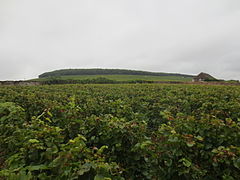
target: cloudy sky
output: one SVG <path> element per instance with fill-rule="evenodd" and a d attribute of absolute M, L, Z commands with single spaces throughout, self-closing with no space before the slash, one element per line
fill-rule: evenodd
<path fill-rule="evenodd" d="M 0 80 L 23 79 L 33 78 L 44 72 L 58 69 L 71 68 L 121 68 L 162 72 L 175 72 L 189 74 L 197 74 L 204 71 L 218 78 L 231 79 L 240 79 L 240 0 L 0 0 Z"/>

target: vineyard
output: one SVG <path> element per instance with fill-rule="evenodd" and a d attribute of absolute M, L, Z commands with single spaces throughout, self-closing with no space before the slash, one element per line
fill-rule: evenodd
<path fill-rule="evenodd" d="M 54 85 L 32 86 L 0 86 L 0 179 L 19 180 L 112 180 L 190 180 L 194 179 L 209 180 L 240 180 L 240 86 L 177 85 L 151 84 L 111 84 L 93 85 L 87 84 L 85 85 Z"/>

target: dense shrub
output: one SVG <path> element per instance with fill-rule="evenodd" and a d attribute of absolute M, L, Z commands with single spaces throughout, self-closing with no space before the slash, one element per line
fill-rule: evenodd
<path fill-rule="evenodd" d="M 218 179 L 230 180 L 235 179 L 240 179 L 240 93 L 240 87 L 211 86 L 138 84 L 139 85 L 65 85 L 22 87 L 0 87 L 0 96 L 0 174 L 1 178 L 18 180 L 25 179 L 96 179 L 151 179 L 156 180 L 167 179 L 201 179 L 205 180 Z"/>

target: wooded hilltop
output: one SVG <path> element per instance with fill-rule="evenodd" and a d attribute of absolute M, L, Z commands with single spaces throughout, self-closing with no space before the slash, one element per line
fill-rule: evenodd
<path fill-rule="evenodd" d="M 195 77 L 192 75 L 182 74 L 176 73 L 172 73 L 154 72 L 142 71 L 136 70 L 118 69 L 101 69 L 97 68 L 95 69 L 65 69 L 57 70 L 49 72 L 44 73 L 40 75 L 39 74 L 39 78 L 43 78 L 60 76 L 75 75 L 138 75 L 155 76 L 172 76 L 191 77 Z"/>

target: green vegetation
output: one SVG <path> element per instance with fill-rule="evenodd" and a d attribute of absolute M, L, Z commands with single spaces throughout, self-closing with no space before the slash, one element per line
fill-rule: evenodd
<path fill-rule="evenodd" d="M 0 179 L 19 180 L 71 180 L 75 179 L 88 180 L 92 179 L 97 180 L 133 180 L 143 179 L 156 180 L 188 179 L 215 180 L 240 180 L 240 86 L 234 86 L 176 85 L 142 84 L 133 84 L 91 85 L 66 85 L 22 86 L 0 86 Z"/>
<path fill-rule="evenodd" d="M 32 79 L 35 81 L 41 81 L 58 80 L 69 80 L 78 81 L 87 80 L 91 80 L 99 78 L 103 78 L 115 81 L 122 82 L 129 82 L 138 80 L 149 81 L 191 81 L 192 79 L 191 77 L 175 76 L 158 76 L 140 75 L 79 75 L 71 76 L 67 75 L 69 76 L 52 77 L 46 78 Z"/>
<path fill-rule="evenodd" d="M 149 76 L 173 76 L 184 77 L 188 77 L 192 78 L 194 76 L 189 75 L 173 73 L 161 73 L 142 71 L 133 70 L 119 69 L 61 69 L 63 70 L 58 70 L 50 72 L 42 73 L 44 74 L 39 75 L 39 78 L 55 77 L 64 76 L 89 75 L 132 75 Z"/>

